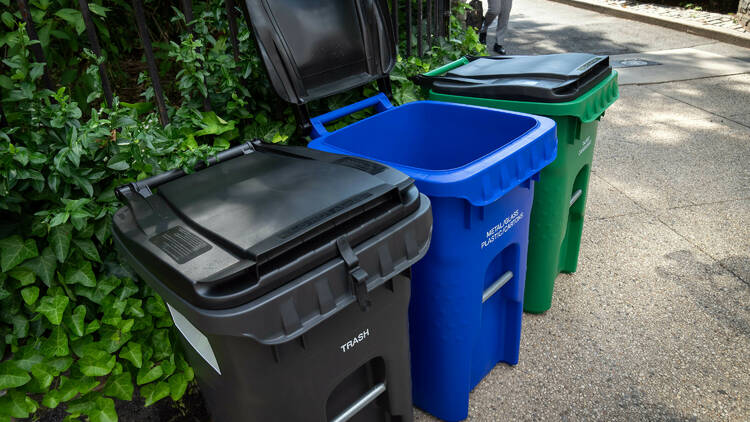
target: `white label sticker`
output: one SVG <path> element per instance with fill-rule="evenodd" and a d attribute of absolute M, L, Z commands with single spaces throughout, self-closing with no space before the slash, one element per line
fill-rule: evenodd
<path fill-rule="evenodd" d="M 167 304 L 169 310 L 171 314 L 176 327 L 187 341 L 208 364 L 221 375 L 221 372 L 219 366 L 208 339 L 203 333 L 194 326 L 181 314 L 169 305 Z"/>
<path fill-rule="evenodd" d="M 486 232 L 486 239 L 482 241 L 480 249 L 483 249 L 491 244 L 502 236 L 508 231 L 524 217 L 524 213 L 517 209 L 509 216 Z"/>

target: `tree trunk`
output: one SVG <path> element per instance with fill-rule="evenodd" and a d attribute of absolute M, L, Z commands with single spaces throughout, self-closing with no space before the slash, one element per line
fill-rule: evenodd
<path fill-rule="evenodd" d="M 740 24 L 744 26 L 746 30 L 750 31 L 750 0 L 740 0 L 737 15 L 738 20 Z"/>

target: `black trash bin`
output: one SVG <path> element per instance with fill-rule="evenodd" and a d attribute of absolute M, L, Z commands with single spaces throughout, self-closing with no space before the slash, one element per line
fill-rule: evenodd
<path fill-rule="evenodd" d="M 177 170 L 118 188 L 117 195 L 126 204 L 114 216 L 113 237 L 122 257 L 166 301 L 214 421 L 279 421 L 412 420 L 407 314 L 410 291 L 409 267 L 427 252 L 432 222 L 430 203 L 404 174 L 375 162 L 299 148 L 268 146 L 251 142 L 218 155 L 214 164 L 188 175 Z"/>

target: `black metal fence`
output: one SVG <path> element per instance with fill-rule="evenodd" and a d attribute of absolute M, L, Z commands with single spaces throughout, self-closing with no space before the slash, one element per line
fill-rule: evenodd
<path fill-rule="evenodd" d="M 415 55 L 420 57 L 435 44 L 437 37 L 450 37 L 450 17 L 452 6 L 452 0 L 390 0 L 390 11 L 399 52 L 404 57 Z M 161 125 L 167 125 L 169 121 L 165 100 L 151 41 L 149 34 L 142 0 L 131 0 L 138 34 L 143 47 Z M 224 0 L 227 12 L 231 43 L 235 60 L 239 59 L 238 18 L 240 12 L 247 18 L 247 11 L 241 0 L 239 5 L 235 0 Z M 98 58 L 102 55 L 96 28 L 91 18 L 87 0 L 79 0 L 78 5 L 82 15 L 91 49 Z M 30 39 L 34 41 L 39 40 L 30 12 L 28 0 L 17 0 L 17 5 L 26 24 L 26 30 Z M 110 83 L 106 63 L 101 63 L 99 67 L 103 93 L 108 106 L 112 105 L 113 91 Z M 192 0 L 180 0 L 180 6 L 188 26 L 188 30 L 192 32 L 193 11 Z M 46 59 L 40 43 L 29 46 L 36 62 L 46 63 Z M 52 91 L 54 85 L 45 66 L 42 83 Z M 208 96 L 204 100 L 204 110 L 212 109 Z M 400 39 L 403 34 L 404 38 L 403 47 Z"/>
<path fill-rule="evenodd" d="M 425 47 L 430 48 L 437 37 L 448 37 L 450 33 L 450 17 L 452 6 L 452 0 L 407 0 L 403 1 L 391 0 L 391 10 L 394 29 L 396 36 L 397 45 L 400 45 L 399 34 L 405 32 L 405 48 L 398 52 L 404 57 L 408 57 L 415 53 L 420 58 L 425 51 Z M 405 25 L 405 31 L 399 31 L 402 20 Z M 401 20 L 401 16 L 406 17 Z M 416 52 L 413 51 L 416 46 Z"/>

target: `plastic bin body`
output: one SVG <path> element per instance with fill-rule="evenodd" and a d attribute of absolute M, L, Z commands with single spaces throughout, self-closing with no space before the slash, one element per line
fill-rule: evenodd
<path fill-rule="evenodd" d="M 617 72 L 612 72 L 609 76 L 572 101 L 554 103 L 503 100 L 444 94 L 431 90 L 428 97 L 432 100 L 473 105 L 537 114 L 554 119 L 557 125 L 558 147 L 557 159 L 541 172 L 540 179 L 536 184 L 529 233 L 529 244 L 524 303 L 524 311 L 532 313 L 541 313 L 550 309 L 555 279 L 560 272 L 571 273 L 576 271 L 579 253 L 590 174 L 598 123 L 604 112 L 618 97 Z M 427 74 L 439 74 L 468 62 L 464 59 Z"/>
<path fill-rule="evenodd" d="M 375 159 L 400 170 L 415 179 L 415 185 L 432 200 L 434 222 L 431 246 L 425 258 L 413 267 L 410 325 L 413 396 L 415 405 L 444 420 L 457 421 L 467 417 L 470 390 L 499 362 L 518 363 L 529 218 L 533 199 L 534 179 L 540 170 L 554 159 L 556 147 L 553 122 L 549 119 L 488 109 L 425 101 L 409 103 L 393 109 L 380 94 L 378 99 L 370 99 L 311 120 L 318 137 L 309 144 L 311 148 Z M 322 124 L 369 105 L 374 105 L 382 112 L 331 133 L 326 132 Z M 501 286 L 491 295 L 492 286 Z"/>
<path fill-rule="evenodd" d="M 126 205 L 113 216 L 113 238 L 120 255 L 166 302 L 212 418 L 216 422 L 253 421 L 330 422 L 350 410 L 354 421 L 412 421 L 408 326 L 411 266 L 427 252 L 431 231 L 431 204 L 405 175 L 377 163 L 300 148 L 255 145 L 241 157 L 224 160 L 208 168 L 144 190 L 140 181 L 117 190 Z M 369 165 L 379 167 L 377 176 L 361 169 Z"/>

